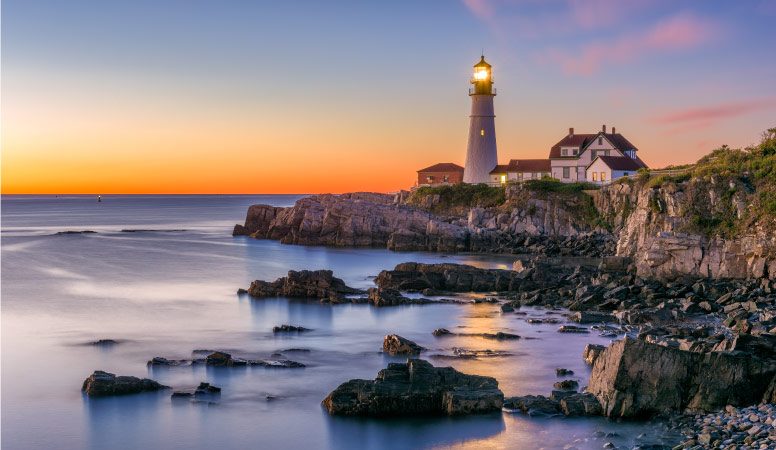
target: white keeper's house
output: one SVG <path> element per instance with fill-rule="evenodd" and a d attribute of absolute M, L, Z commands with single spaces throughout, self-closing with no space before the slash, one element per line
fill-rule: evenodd
<path fill-rule="evenodd" d="M 637 155 L 638 149 L 613 127 L 611 133 L 606 133 L 606 125 L 603 125 L 602 130 L 595 134 L 575 134 L 574 129 L 569 127 L 569 133 L 550 149 L 549 159 L 551 168 L 551 176 L 564 182 L 586 181 L 597 183 L 607 183 L 620 177 L 634 175 L 638 169 L 648 167 Z"/>

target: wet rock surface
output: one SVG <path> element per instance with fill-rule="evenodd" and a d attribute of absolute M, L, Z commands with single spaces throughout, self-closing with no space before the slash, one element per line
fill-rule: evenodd
<path fill-rule="evenodd" d="M 425 349 L 423 347 L 410 340 L 394 334 L 390 335 L 386 335 L 383 344 L 383 351 L 395 355 L 416 355 Z"/>
<path fill-rule="evenodd" d="M 131 376 L 117 376 L 114 374 L 97 370 L 85 380 L 82 386 L 82 391 L 87 395 L 91 397 L 100 397 L 131 394 L 161 390 L 170 388 L 153 380 Z"/>
<path fill-rule="evenodd" d="M 406 363 L 390 363 L 386 369 L 382 369 L 375 380 L 351 380 L 341 385 L 327 396 L 322 403 L 329 413 L 336 415 L 374 416 L 458 415 L 499 411 L 502 407 L 504 396 L 498 388 L 498 382 L 491 377 L 463 374 L 450 367 L 435 367 L 426 361 L 417 359 L 408 359 Z"/>
<path fill-rule="evenodd" d="M 363 291 L 349 287 L 341 279 L 334 277 L 331 270 L 319 270 L 311 271 L 307 270 L 297 271 L 290 270 L 286 277 L 279 278 L 273 282 L 269 282 L 258 280 L 252 282 L 247 292 L 251 296 L 259 298 L 276 296 L 310 298 L 341 298 L 346 295 L 363 294 Z"/>
<path fill-rule="evenodd" d="M 276 368 L 304 368 L 305 364 L 294 361 L 282 359 L 265 359 L 259 360 L 251 359 L 235 358 L 229 353 L 218 351 L 195 351 L 192 353 L 207 353 L 206 358 L 200 358 L 177 360 L 172 360 L 162 357 L 154 357 L 146 363 L 149 366 L 189 366 L 197 364 L 203 364 L 214 367 L 231 367 L 254 366 L 260 366 Z"/>
<path fill-rule="evenodd" d="M 587 391 L 597 397 L 606 416 L 627 418 L 642 417 L 671 413 L 688 409 L 698 411 L 712 411 L 728 405 L 748 405 L 759 402 L 763 397 L 770 382 L 776 374 L 776 361 L 759 359 L 750 355 L 725 352 L 698 353 L 680 350 L 626 337 L 612 345 L 601 353 L 595 361 Z"/>
<path fill-rule="evenodd" d="M 284 324 L 284 325 L 273 327 L 273 333 L 282 333 L 286 332 L 295 333 L 311 331 L 313 330 L 300 326 L 296 326 L 288 325 Z"/>

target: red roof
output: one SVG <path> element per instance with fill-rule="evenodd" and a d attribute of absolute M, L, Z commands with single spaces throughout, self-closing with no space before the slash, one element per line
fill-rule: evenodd
<path fill-rule="evenodd" d="M 452 163 L 439 163 L 423 169 L 416 171 L 420 173 L 429 172 L 435 173 L 452 172 L 463 172 L 464 168 L 456 164 Z"/>
<path fill-rule="evenodd" d="M 631 158 L 627 156 L 605 156 L 601 155 L 595 159 L 599 159 L 611 169 L 614 170 L 636 171 L 639 169 L 647 167 L 639 158 Z M 592 161 L 588 166 L 592 165 Z"/>
<path fill-rule="evenodd" d="M 580 149 L 585 147 L 600 135 L 604 136 L 616 149 L 623 151 L 633 149 L 637 150 L 635 146 L 623 136 L 619 133 L 615 134 L 601 132 L 594 134 L 581 134 L 567 135 L 560 141 L 551 148 L 550 154 L 549 158 L 558 159 L 566 158 L 573 159 L 578 157 L 578 155 L 561 156 L 561 147 L 576 147 Z"/>
<path fill-rule="evenodd" d="M 492 173 L 521 172 L 551 172 L 551 163 L 549 159 L 511 159 L 507 165 L 498 165 L 490 172 Z"/>

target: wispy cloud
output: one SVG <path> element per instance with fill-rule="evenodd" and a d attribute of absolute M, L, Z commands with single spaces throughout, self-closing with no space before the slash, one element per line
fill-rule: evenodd
<path fill-rule="evenodd" d="M 659 125 L 670 125 L 670 128 L 662 132 L 663 135 L 668 136 L 706 129 L 710 128 L 723 120 L 730 119 L 766 110 L 776 110 L 776 98 L 753 99 L 740 101 L 733 101 L 709 106 L 690 108 L 659 114 L 646 119 L 647 123 Z"/>
<path fill-rule="evenodd" d="M 591 75 L 608 66 L 630 62 L 650 54 L 669 51 L 678 51 L 697 46 L 710 40 L 713 36 L 713 24 L 688 14 L 678 14 L 659 22 L 643 31 L 622 35 L 610 41 L 596 41 L 583 45 L 581 49 L 573 53 L 562 49 L 550 49 L 546 55 L 546 59 L 559 64 L 564 72 L 569 75 Z"/>

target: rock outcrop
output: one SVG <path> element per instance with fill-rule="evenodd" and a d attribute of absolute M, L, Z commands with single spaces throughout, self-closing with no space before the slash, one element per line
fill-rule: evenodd
<path fill-rule="evenodd" d="M 383 344 L 383 351 L 395 355 L 418 355 L 423 349 L 423 347 L 410 340 L 394 334 L 390 335 L 386 335 Z"/>
<path fill-rule="evenodd" d="M 159 390 L 170 388 L 153 380 L 131 376 L 117 376 L 114 374 L 97 370 L 85 380 L 82 386 L 82 391 L 87 395 L 91 397 L 99 397 L 132 394 Z"/>
<path fill-rule="evenodd" d="M 457 292 L 483 292 L 516 290 L 516 285 L 523 282 L 517 273 L 509 270 L 491 269 L 483 269 L 472 266 L 457 264 L 437 264 L 403 263 L 398 265 L 392 270 L 384 270 L 374 279 L 379 288 L 416 292 L 426 289 L 432 289 Z"/>
<path fill-rule="evenodd" d="M 710 278 L 763 278 L 776 276 L 776 236 L 760 224 L 743 230 L 734 237 L 722 238 L 713 233 L 703 233 L 698 226 L 698 211 L 706 212 L 729 208 L 739 211 L 737 220 L 741 219 L 741 207 L 746 208 L 745 189 L 740 183 L 731 185 L 716 181 L 712 176 L 712 180 L 692 179 L 678 185 L 670 183 L 655 187 L 638 183 L 615 183 L 601 189 L 596 198 L 596 207 L 612 222 L 617 239 L 617 255 L 631 260 L 638 275 L 656 278 L 672 279 L 682 276 Z"/>
<path fill-rule="evenodd" d="M 658 414 L 681 411 L 686 408 L 694 411 L 707 412 L 722 408 L 727 405 L 744 406 L 756 403 L 761 400 L 776 372 L 776 361 L 757 358 L 750 355 L 725 352 L 698 353 L 680 350 L 626 337 L 607 348 L 595 360 L 587 391 L 596 396 L 603 408 L 603 414 L 609 417 L 624 418 L 646 417 Z"/>
<path fill-rule="evenodd" d="M 408 203 L 406 192 L 395 195 L 360 192 L 337 195 L 325 194 L 299 199 L 293 207 L 279 208 L 266 205 L 254 205 L 249 208 L 244 225 L 235 225 L 233 235 L 248 235 L 254 238 L 279 240 L 282 244 L 379 247 L 400 251 L 415 251 L 419 250 L 451 252 L 469 251 L 484 252 L 563 254 L 597 256 L 614 250 L 614 241 L 609 235 L 594 231 L 587 221 L 577 217 L 578 200 L 531 198 L 531 194 L 514 185 L 506 188 L 507 204 L 501 209 L 467 208 L 438 215 L 430 212 L 439 199 L 431 197 Z"/>
<path fill-rule="evenodd" d="M 390 363 L 386 369 L 381 370 L 375 380 L 366 380 L 354 379 L 342 384 L 325 398 L 321 404 L 332 414 L 358 416 L 394 416 L 449 415 L 483 413 L 500 410 L 505 396 L 498 388 L 498 382 L 491 377 L 464 374 L 455 370 L 451 367 L 435 367 L 425 361 L 417 359 L 408 359 L 406 363 Z"/>
<path fill-rule="evenodd" d="M 363 294 L 363 291 L 347 286 L 342 279 L 334 277 L 331 270 L 321 270 L 311 271 L 307 270 L 297 271 L 290 270 L 287 277 L 282 277 L 272 282 L 257 280 L 252 282 L 247 292 L 251 296 L 259 298 L 276 296 L 324 299 L 330 298 L 335 299 L 341 298 L 346 295 Z"/>

